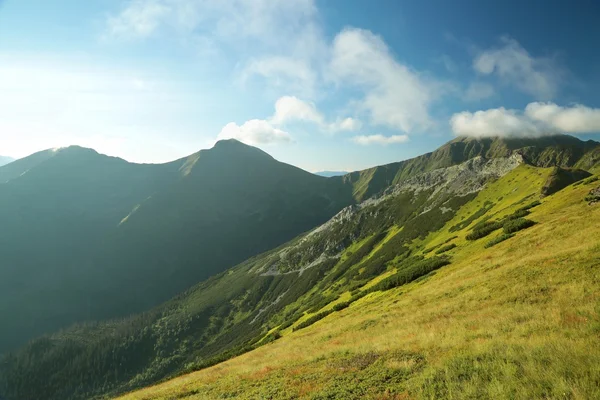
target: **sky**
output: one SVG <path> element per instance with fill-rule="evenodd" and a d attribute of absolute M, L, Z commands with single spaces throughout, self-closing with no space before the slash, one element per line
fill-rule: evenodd
<path fill-rule="evenodd" d="M 330 170 L 352 171 L 413 157 L 435 149 L 458 135 L 519 137 L 569 133 L 584 139 L 600 139 L 600 2 L 594 0 L 546 1 L 410 0 L 93 0 L 0 0 L 0 154 L 17 158 L 48 148 L 80 145 L 134 162 L 157 163 L 173 160 L 212 146 L 217 140 L 232 138 L 259 147 L 280 160 L 311 171 Z"/>

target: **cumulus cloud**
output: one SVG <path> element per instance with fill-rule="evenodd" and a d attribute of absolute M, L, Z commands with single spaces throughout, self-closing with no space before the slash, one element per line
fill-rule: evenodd
<path fill-rule="evenodd" d="M 492 85 L 486 83 L 480 82 L 472 82 L 468 87 L 466 91 L 464 96 L 465 100 L 470 101 L 477 101 L 485 99 L 490 97 L 494 95 L 495 91 Z"/>
<path fill-rule="evenodd" d="M 321 130 L 332 133 L 344 131 L 354 131 L 360 129 L 362 125 L 359 120 L 350 117 L 339 119 L 334 122 L 327 122 L 325 116 L 319 111 L 314 103 L 310 102 L 304 101 L 294 96 L 283 96 L 276 101 L 275 106 L 275 114 L 270 118 L 270 122 L 276 125 L 283 125 L 290 122 L 309 122 L 318 126 Z"/>
<path fill-rule="evenodd" d="M 562 133 L 600 133 L 600 110 L 580 105 L 565 107 L 559 106 L 553 103 L 545 103 L 536 102 L 528 104 L 524 112 L 502 108 L 474 112 L 462 112 L 453 115 L 450 122 L 454 135 L 478 137 L 489 137 L 493 136 L 508 137 L 532 137 Z"/>
<path fill-rule="evenodd" d="M 539 99 L 549 99 L 555 96 L 559 87 L 561 74 L 560 70 L 550 58 L 534 57 L 515 40 L 504 36 L 501 41 L 503 46 L 486 50 L 477 55 L 473 63 L 474 69 L 479 73 L 485 75 L 496 75 L 503 81 L 516 87 L 522 91 Z"/>
<path fill-rule="evenodd" d="M 536 124 L 515 110 L 509 110 L 502 107 L 501 108 L 479 111 L 474 113 L 468 112 L 457 113 L 452 116 L 450 122 L 452 129 L 455 134 L 460 136 L 487 137 L 497 136 L 504 137 L 512 137 L 523 136 L 527 137 L 541 136 L 543 132 L 538 124 Z"/>
<path fill-rule="evenodd" d="M 379 134 L 373 135 L 366 135 L 356 136 L 352 138 L 352 141 L 358 144 L 363 145 L 388 145 L 392 144 L 405 143 L 411 139 L 406 135 L 398 135 L 386 136 Z"/>
<path fill-rule="evenodd" d="M 429 106 L 439 93 L 435 84 L 429 82 L 417 72 L 396 60 L 383 40 L 369 31 L 360 29 L 346 29 L 337 35 L 333 41 L 331 61 L 329 66 L 331 77 L 338 84 L 346 84 L 359 86 L 365 90 L 365 96 L 360 103 L 360 107 L 369 113 L 371 121 L 378 125 L 383 125 L 406 132 L 429 127 L 432 123 L 429 113 Z"/>
<path fill-rule="evenodd" d="M 291 136 L 289 133 L 275 127 L 269 122 L 265 120 L 254 119 L 246 122 L 240 126 L 233 122 L 226 125 L 217 136 L 217 140 L 230 139 L 236 139 L 250 145 L 264 145 L 278 143 L 292 142 Z"/>
<path fill-rule="evenodd" d="M 318 124 L 324 124 L 324 116 L 317 110 L 316 106 L 312 103 L 301 100 L 294 96 L 283 96 L 276 101 L 275 106 L 275 113 L 272 119 L 273 123 L 278 124 L 283 124 L 290 121 L 309 121 Z"/>
<path fill-rule="evenodd" d="M 278 99 L 275 104 L 275 111 L 273 115 L 266 119 L 254 119 L 246 122 L 240 126 L 233 122 L 226 125 L 217 136 L 217 140 L 234 138 L 248 144 L 255 145 L 292 142 L 292 136 L 282 128 L 285 124 L 296 122 L 307 122 L 316 125 L 322 130 L 333 133 L 341 131 L 351 131 L 359 129 L 361 125 L 360 121 L 349 117 L 328 123 L 322 113 L 318 111 L 316 105 L 293 96 L 285 96 Z"/>
<path fill-rule="evenodd" d="M 562 107 L 552 103 L 545 103 L 535 102 L 529 104 L 525 110 L 525 115 L 533 120 L 541 122 L 551 127 L 556 130 L 569 133 L 600 133 L 600 109 L 577 104 L 570 107 Z"/>

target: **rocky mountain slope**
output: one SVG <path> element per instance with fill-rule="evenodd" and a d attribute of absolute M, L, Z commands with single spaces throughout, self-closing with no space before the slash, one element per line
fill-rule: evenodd
<path fill-rule="evenodd" d="M 537 138 L 503 138 L 493 137 L 481 138 L 459 137 L 449 142 L 433 152 L 405 161 L 376 167 L 362 171 L 354 172 L 340 178 L 352 185 L 355 197 L 359 200 L 363 200 L 400 181 L 419 173 L 458 164 L 475 157 L 480 156 L 487 158 L 507 157 L 516 152 L 521 153 L 529 164 L 541 167 L 557 166 L 567 168 L 574 167 L 588 169 L 600 162 L 600 143 L 593 141 L 584 142 L 567 134 Z"/>

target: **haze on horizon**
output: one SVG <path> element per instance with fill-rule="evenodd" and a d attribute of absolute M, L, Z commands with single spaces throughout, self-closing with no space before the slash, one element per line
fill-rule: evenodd
<path fill-rule="evenodd" d="M 75 1 L 0 0 L 0 155 L 18 158 L 46 148 L 80 145 L 134 162 L 167 162 L 212 146 L 218 139 L 233 138 L 258 147 L 282 161 L 310 170 L 350 171 L 401 160 L 427 152 L 458 135 L 477 136 L 533 137 L 566 132 L 584 139 L 595 139 L 600 131 L 600 76 L 600 55 L 596 50 L 598 5 L 591 2 L 542 1 L 489 3 L 464 0 L 453 2 L 380 2 L 376 8 L 359 1 L 288 0 L 284 1 L 148 0 L 88 2 Z"/>

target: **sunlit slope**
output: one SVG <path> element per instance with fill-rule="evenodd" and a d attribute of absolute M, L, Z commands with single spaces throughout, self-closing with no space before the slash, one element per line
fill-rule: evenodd
<path fill-rule="evenodd" d="M 536 199 L 549 171 L 522 166 L 487 187 L 461 209 L 440 231 L 412 245 L 426 251 L 443 243 L 454 243 L 458 246 L 446 252 L 452 256 L 452 263 L 413 283 L 386 291 L 373 292 L 340 311 L 334 312 L 310 326 L 294 332 L 283 331 L 283 338 L 251 352 L 210 368 L 122 397 L 126 399 L 303 398 L 326 399 L 371 398 L 488 398 L 499 399 L 564 398 L 587 399 L 600 397 L 600 348 L 597 344 L 600 327 L 600 204 L 589 205 L 584 197 L 600 183 L 588 179 L 543 199 L 541 205 L 531 208 L 527 218 L 537 223 L 532 227 L 516 232 L 515 236 L 490 248 L 485 244 L 502 234 L 501 230 L 474 241 L 464 239 L 481 219 L 499 220 Z M 480 217 L 467 220 L 484 207 Z M 463 228 L 451 228 L 466 222 L 471 223 Z"/>

